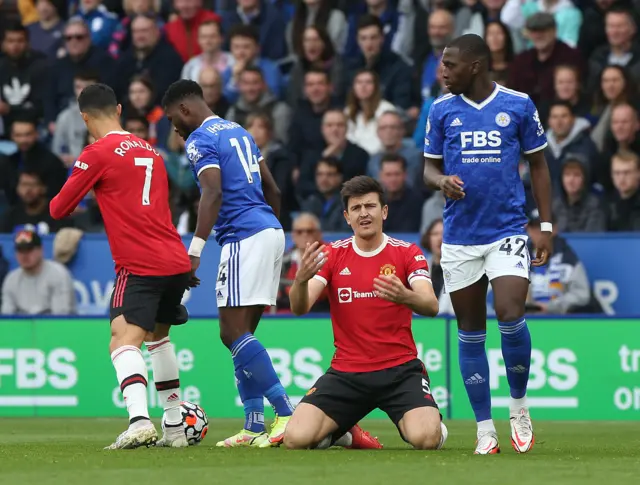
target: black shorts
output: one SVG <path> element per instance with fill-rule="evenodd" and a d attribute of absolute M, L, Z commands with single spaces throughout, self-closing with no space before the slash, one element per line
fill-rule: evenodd
<path fill-rule="evenodd" d="M 340 429 L 333 436 L 340 437 L 374 409 L 378 408 L 386 413 L 396 426 L 407 411 L 422 407 L 438 407 L 431 393 L 429 376 L 422 362 L 417 358 L 404 364 L 378 371 L 353 373 L 341 372 L 331 368 L 318 380 L 301 401 L 316 406 L 337 423 Z"/>
<path fill-rule="evenodd" d="M 128 323 L 136 325 L 150 332 L 154 330 L 156 323 L 172 325 L 180 325 L 186 323 L 188 319 L 188 314 L 186 309 L 181 303 L 184 293 L 187 289 L 190 277 L 190 273 L 167 276 L 140 276 L 132 274 L 123 269 L 118 273 L 110 302 L 110 318 L 112 322 L 118 316 L 123 315 Z"/>

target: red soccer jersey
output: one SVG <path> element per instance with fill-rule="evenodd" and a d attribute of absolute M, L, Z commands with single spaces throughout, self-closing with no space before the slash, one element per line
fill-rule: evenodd
<path fill-rule="evenodd" d="M 117 273 L 122 267 L 134 275 L 147 276 L 167 276 L 190 271 L 191 267 L 186 249 L 172 222 L 169 204 L 168 179 L 164 162 L 158 151 L 145 141 L 127 132 L 111 132 L 101 139 L 86 147 L 76 161 L 71 175 L 59 193 L 50 203 L 50 211 L 53 218 L 60 219 L 71 214 L 82 199 L 93 188 L 102 215 Z"/>
<path fill-rule="evenodd" d="M 412 281 L 419 279 L 430 280 L 426 258 L 416 245 L 385 236 L 384 242 L 378 249 L 371 252 L 364 252 L 358 249 L 353 237 L 332 243 L 328 261 L 315 277 L 329 288 L 330 311 L 336 350 L 331 364 L 334 369 L 345 372 L 371 372 L 403 364 L 417 357 L 417 351 L 411 330 L 412 312 L 408 307 L 387 301 L 377 296 L 373 286 L 373 279 L 383 274 L 394 274 L 409 288 Z"/>

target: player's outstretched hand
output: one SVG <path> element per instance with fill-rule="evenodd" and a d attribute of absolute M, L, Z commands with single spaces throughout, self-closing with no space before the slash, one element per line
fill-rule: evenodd
<path fill-rule="evenodd" d="M 307 243 L 306 247 L 301 260 L 300 266 L 296 275 L 296 279 L 301 283 L 304 283 L 310 280 L 326 263 L 328 259 L 328 252 L 325 251 L 326 246 L 314 241 L 313 243 Z"/>
<path fill-rule="evenodd" d="M 191 272 L 189 284 L 189 289 L 194 288 L 200 285 L 200 279 L 196 276 L 196 272 L 199 266 L 200 262 L 200 257 L 190 255 L 191 265 Z"/>
<path fill-rule="evenodd" d="M 549 258 L 553 251 L 552 234 L 551 232 L 542 232 L 540 240 L 536 245 L 536 258 L 530 263 L 534 266 L 543 266 L 547 264 Z"/>
<path fill-rule="evenodd" d="M 392 274 L 393 275 L 382 275 L 378 278 L 374 278 L 374 288 L 380 297 L 388 301 L 399 304 L 404 304 L 408 290 L 402 282 L 396 275 Z"/>
<path fill-rule="evenodd" d="M 445 196 L 455 200 L 463 199 L 465 195 L 463 187 L 464 183 L 457 175 L 452 175 L 450 176 L 446 176 L 441 179 L 439 185 Z"/>

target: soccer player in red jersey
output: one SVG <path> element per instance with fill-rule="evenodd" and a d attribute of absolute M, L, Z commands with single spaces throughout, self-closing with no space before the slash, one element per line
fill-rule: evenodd
<path fill-rule="evenodd" d="M 94 84 L 84 89 L 78 99 L 79 107 L 89 132 L 96 141 L 84 149 L 75 164 L 71 175 L 59 193 L 49 204 L 52 218 L 59 219 L 69 216 L 88 192 L 93 189 L 103 218 L 117 276 L 110 304 L 111 332 L 110 353 L 129 415 L 129 426 L 108 449 L 134 448 L 155 443 L 157 439 L 156 429 L 149 419 L 147 400 L 147 368 L 140 349 L 144 341 L 151 355 L 153 374 L 160 399 L 164 403 L 166 427 L 164 437 L 157 444 L 163 446 L 179 447 L 188 446 L 184 433 L 180 408 L 180 383 L 175 352 L 168 336 L 170 326 L 186 323 L 189 315 L 181 302 L 185 289 L 198 284 L 197 278 L 192 278 L 190 260 L 180 237 L 172 223 L 169 205 L 168 180 L 164 162 L 159 153 L 145 141 L 123 130 L 120 123 L 121 108 L 112 89 L 104 84 Z"/>
<path fill-rule="evenodd" d="M 299 315 L 307 313 L 325 287 L 329 289 L 330 309 L 336 349 L 330 368 L 314 385 L 295 410 L 285 432 L 284 444 L 290 449 L 325 448 L 333 444 L 342 444 L 345 434 L 356 437 L 358 433 L 347 433 L 358 421 L 377 408 L 385 411 L 397 427 L 403 439 L 418 449 L 440 449 L 446 439 L 447 431 L 430 390 L 430 380 L 423 363 L 418 359 L 416 346 L 411 332 L 412 312 L 433 317 L 438 313 L 438 302 L 433 290 L 425 257 L 416 245 L 388 237 L 383 232 L 383 221 L 387 218 L 388 210 L 381 185 L 371 177 L 359 176 L 346 182 L 341 192 L 345 217 L 354 232 L 353 238 L 335 242 L 328 248 L 317 243 L 308 245 L 289 295 L 292 313 Z"/>

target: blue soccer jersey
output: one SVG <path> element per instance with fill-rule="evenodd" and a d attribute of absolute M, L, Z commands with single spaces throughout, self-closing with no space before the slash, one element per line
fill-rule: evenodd
<path fill-rule="evenodd" d="M 476 245 L 489 244 L 507 237 L 524 234 L 527 220 L 525 213 L 525 194 L 518 168 L 522 153 L 528 154 L 544 149 L 547 145 L 546 136 L 537 111 L 529 96 L 496 84 L 493 92 L 484 102 L 476 103 L 462 95 L 447 94 L 436 100 L 431 107 L 426 128 L 424 156 L 430 158 L 442 158 L 444 175 L 457 175 L 463 182 L 465 197 L 459 201 L 447 198 L 444 211 L 443 243 L 461 245 Z"/>
<path fill-rule="evenodd" d="M 259 163 L 263 160 L 260 152 L 251 135 L 241 125 L 215 116 L 207 118 L 189 137 L 186 142 L 186 153 L 196 180 L 204 170 L 217 169 L 221 170 L 222 190 L 222 205 L 214 228 L 216 241 L 221 245 L 242 240 L 268 228 L 282 229 L 281 225 L 270 206 L 266 202 L 262 189 Z"/>

